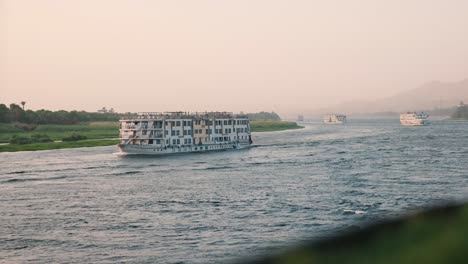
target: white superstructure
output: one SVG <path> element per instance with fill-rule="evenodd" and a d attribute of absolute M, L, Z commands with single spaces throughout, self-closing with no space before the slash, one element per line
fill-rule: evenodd
<path fill-rule="evenodd" d="M 418 113 L 416 112 L 408 112 L 406 113 L 400 114 L 400 124 L 406 126 L 415 126 L 428 125 L 429 123 L 428 118 L 428 114 L 427 114 L 423 112 Z"/>
<path fill-rule="evenodd" d="M 202 152 L 216 150 L 235 149 L 239 149 L 248 147 L 252 144 L 249 119 L 245 116 L 224 112 L 189 113 L 181 112 L 172 112 L 160 113 L 150 112 L 148 113 L 140 113 L 135 117 L 120 120 L 120 142 L 118 146 L 121 152 L 131 154 L 153 154 L 157 155 L 177 153 L 198 152 Z"/>
<path fill-rule="evenodd" d="M 332 115 L 327 115 L 323 117 L 323 123 L 326 124 L 342 124 L 346 123 L 346 115 L 340 114 L 330 114 Z"/>

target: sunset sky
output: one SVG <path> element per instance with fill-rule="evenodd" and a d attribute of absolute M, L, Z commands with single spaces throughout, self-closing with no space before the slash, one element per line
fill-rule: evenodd
<path fill-rule="evenodd" d="M 62 0 L 0 0 L 0 103 L 27 101 L 27 108 L 34 109 L 96 110 L 103 106 L 112 107 L 121 112 L 182 110 L 187 111 L 221 110 L 234 111 L 276 111 L 282 114 L 292 114 L 356 99 L 376 99 L 396 94 L 434 80 L 457 81 L 468 77 L 468 0 L 357 0 L 289 1 L 259 0 L 213 1 L 89 0 L 70 1 Z"/>

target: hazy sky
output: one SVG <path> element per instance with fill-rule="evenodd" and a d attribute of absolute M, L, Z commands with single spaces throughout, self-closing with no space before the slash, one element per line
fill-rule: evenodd
<path fill-rule="evenodd" d="M 216 110 L 243 111 L 277 111 L 282 114 L 292 114 L 349 100 L 380 98 L 413 88 L 431 80 L 456 81 L 468 77 L 468 0 L 356 0 L 290 1 L 258 0 L 167 1 L 147 0 L 0 0 L 0 103 L 27 101 L 27 108 L 95 110 L 103 106 L 114 107 L 117 111 Z"/>

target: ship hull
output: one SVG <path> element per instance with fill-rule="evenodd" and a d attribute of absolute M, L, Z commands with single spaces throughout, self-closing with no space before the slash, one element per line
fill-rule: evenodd
<path fill-rule="evenodd" d="M 322 123 L 329 125 L 341 125 L 346 123 L 343 121 L 334 121 L 336 122 L 331 121 L 333 122 L 325 121 Z"/>
<path fill-rule="evenodd" d="M 119 144 L 118 147 L 121 153 L 126 154 L 151 155 L 165 155 L 185 153 L 208 152 L 214 151 L 229 150 L 234 150 L 250 148 L 251 144 L 245 143 L 226 143 L 224 144 L 197 145 L 185 146 L 178 146 L 168 147 L 162 148 L 149 145 L 145 145 Z"/>
<path fill-rule="evenodd" d="M 413 112 L 407 112 L 409 113 L 400 114 L 400 124 L 403 126 L 422 126 L 429 125 L 428 115 L 422 112 L 421 113 Z"/>
<path fill-rule="evenodd" d="M 403 126 L 425 126 L 429 125 L 429 122 L 428 121 L 418 120 L 419 121 L 405 122 L 407 121 L 401 122 L 399 123 Z"/>

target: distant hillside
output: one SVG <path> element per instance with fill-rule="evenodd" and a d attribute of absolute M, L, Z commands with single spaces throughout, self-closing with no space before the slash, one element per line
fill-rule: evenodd
<path fill-rule="evenodd" d="M 449 108 L 459 104 L 461 100 L 468 101 L 468 78 L 459 82 L 440 82 L 436 81 L 428 83 L 412 90 L 398 94 L 392 97 L 387 98 L 374 101 L 347 102 L 328 109 L 324 109 L 320 112 L 342 112 L 350 114 L 355 113 L 397 112 L 420 110 L 428 110 L 438 108 Z"/>

